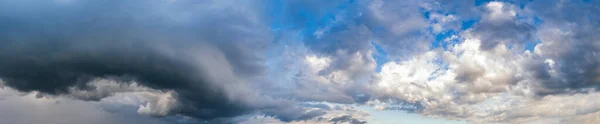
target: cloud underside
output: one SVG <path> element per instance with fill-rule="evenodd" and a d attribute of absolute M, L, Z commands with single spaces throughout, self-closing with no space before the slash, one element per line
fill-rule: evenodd
<path fill-rule="evenodd" d="M 428 116 L 464 120 L 477 123 L 495 122 L 506 123 L 589 123 L 598 121 L 600 106 L 596 99 L 600 93 L 600 36 L 594 34 L 600 30 L 599 1 L 498 1 L 474 4 L 478 2 L 453 3 L 446 1 L 427 0 L 389 1 L 384 0 L 330 1 L 308 0 L 270 2 L 260 1 L 200 1 L 182 0 L 142 1 L 138 0 L 126 1 L 111 0 L 97 1 L 62 0 L 39 2 L 9 0 L 0 3 L 0 100 L 6 100 L 3 91 L 32 93 L 24 98 L 6 97 L 18 103 L 33 100 L 28 97 L 62 99 L 67 104 L 79 105 L 83 103 L 99 104 L 111 112 L 110 105 L 124 105 L 143 117 L 165 118 L 182 117 L 209 123 L 366 123 L 367 114 L 351 106 L 370 106 L 380 110 L 396 110 L 413 112 Z M 111 114 L 91 112 L 93 116 L 112 117 Z M 51 111 L 63 111 L 54 107 Z"/>

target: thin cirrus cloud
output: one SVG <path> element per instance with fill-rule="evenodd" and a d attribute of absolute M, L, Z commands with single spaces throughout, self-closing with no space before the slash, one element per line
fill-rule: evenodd
<path fill-rule="evenodd" d="M 593 33 L 600 31 L 599 1 L 477 1 L 411 0 L 405 1 L 383 0 L 338 0 L 334 1 L 302 0 L 194 1 L 190 0 L 118 1 L 55 0 L 51 1 L 9 0 L 0 2 L 0 110 L 10 111 L 0 115 L 0 120 L 7 120 L 11 123 L 85 123 L 68 110 L 80 110 L 90 123 L 347 123 L 410 122 L 382 116 L 379 112 L 399 111 L 431 117 L 475 123 L 592 123 L 598 121 L 600 110 L 597 100 L 600 83 L 599 37 Z M 14 108 L 30 108 L 26 106 L 37 106 L 39 113 L 18 111 Z M 20 114 L 27 116 L 33 121 L 17 118 Z M 439 123 L 439 119 L 425 120 L 431 123 Z M 43 113 L 64 113 L 55 116 Z M 135 121 L 131 119 L 142 119 L 148 122 Z"/>

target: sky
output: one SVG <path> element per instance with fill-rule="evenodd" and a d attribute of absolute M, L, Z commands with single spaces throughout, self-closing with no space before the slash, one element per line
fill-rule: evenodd
<path fill-rule="evenodd" d="M 17 0 L 1 0 L 0 8 L 0 123 L 17 124 L 210 124 L 214 123 L 241 124 L 330 124 L 399 124 L 414 123 L 425 124 L 514 123 L 549 124 L 568 123 L 589 124 L 600 121 L 600 51 L 600 0 L 306 0 Z"/>

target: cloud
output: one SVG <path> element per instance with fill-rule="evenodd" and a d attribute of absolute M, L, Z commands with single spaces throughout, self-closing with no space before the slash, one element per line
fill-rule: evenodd
<path fill-rule="evenodd" d="M 247 7 L 230 8 L 230 1 L 215 1 L 208 3 L 204 2 L 186 1 L 167 2 L 163 1 L 144 2 L 140 1 L 76 1 L 64 6 L 52 2 L 26 3 L 19 1 L 2 1 L 3 14 L 1 34 L 0 58 L 7 61 L 0 62 L 0 74 L 5 86 L 24 92 L 38 92 L 51 95 L 65 95 L 84 100 L 99 100 L 118 92 L 137 91 L 135 87 L 127 86 L 138 85 L 160 91 L 169 91 L 167 96 L 161 96 L 154 101 L 140 107 L 138 113 L 154 115 L 167 115 L 180 114 L 201 119 L 210 119 L 222 117 L 230 117 L 270 108 L 275 114 L 280 109 L 289 107 L 292 102 L 288 100 L 273 99 L 250 91 L 248 82 L 263 72 L 262 58 L 258 56 L 261 52 L 261 48 L 268 43 L 270 38 L 267 28 L 254 11 L 258 11 L 249 2 Z M 97 79 L 106 79 L 119 83 L 118 86 L 96 86 L 90 83 Z M 23 8 L 35 7 L 35 11 Z M 284 118 L 288 115 L 282 115 L 277 117 Z M 223 11 L 220 15 L 214 11 Z M 48 16 L 33 16 L 41 14 Z M 293 113 L 288 116 L 298 116 Z"/>
<path fill-rule="evenodd" d="M 287 122 L 282 122 L 271 117 L 263 116 L 256 116 L 252 118 L 246 119 L 241 120 L 234 123 L 248 123 L 252 124 L 269 123 L 283 123 L 300 124 L 304 124 L 308 123 L 310 124 L 317 123 L 315 124 L 328 123 L 343 123 L 358 124 L 362 124 L 366 123 L 366 117 L 370 115 L 362 111 L 358 110 L 353 106 L 351 105 L 329 104 L 324 105 L 330 106 L 328 112 L 318 117 L 304 120 L 299 120 Z"/>
<path fill-rule="evenodd" d="M 364 7 L 365 11 L 363 16 L 364 22 L 374 33 L 374 41 L 382 45 L 383 49 L 387 51 L 392 59 L 403 59 L 416 53 L 422 52 L 428 49 L 431 36 L 427 31 L 428 26 L 428 22 L 422 15 L 421 9 L 425 8 L 427 3 L 432 1 L 398 0 L 383 1 L 381 0 L 366 2 Z"/>
<path fill-rule="evenodd" d="M 157 99 L 153 99 L 144 105 L 140 105 L 138 110 L 136 111 L 140 114 L 144 115 L 161 116 L 166 116 L 171 113 L 170 111 L 178 107 L 178 103 L 177 102 L 174 98 L 176 97 L 176 93 L 174 92 L 168 92 L 159 96 L 155 96 L 156 98 Z"/>
<path fill-rule="evenodd" d="M 13 90 L 7 89 L 0 89 L 0 93 L 6 93 L 8 96 L 0 96 L 4 98 L 4 100 L 0 100 L 0 110 L 4 111 L 0 115 L 0 119 L 5 123 L 19 124 L 34 123 L 61 124 L 77 124 L 81 123 L 98 124 L 110 123 L 119 124 L 141 123 L 156 124 L 165 124 L 170 122 L 162 119 L 138 115 L 135 111 L 123 111 L 111 113 L 107 111 L 97 102 L 87 102 L 65 98 L 37 98 L 35 93 L 23 94 Z M 119 107 L 118 110 L 125 110 L 130 109 L 127 107 Z"/>
<path fill-rule="evenodd" d="M 569 122 L 571 118 L 583 118 L 589 113 L 600 111 L 592 107 L 595 102 L 587 102 L 586 98 L 591 98 L 596 94 L 595 90 L 579 90 L 575 92 L 561 92 L 555 95 L 544 94 L 545 90 L 537 90 L 544 89 L 544 82 L 537 82 L 537 77 L 531 74 L 530 64 L 533 60 L 534 53 L 525 52 L 521 55 L 510 51 L 507 47 L 499 46 L 491 50 L 480 50 L 480 40 L 468 38 L 461 43 L 456 45 L 449 51 L 431 51 L 405 61 L 387 63 L 373 81 L 372 89 L 374 96 L 395 98 L 419 105 L 423 108 L 417 108 L 414 112 L 432 116 L 438 116 L 450 118 L 466 119 L 478 123 L 492 122 L 523 123 L 537 121 L 548 121 L 552 123 Z M 376 109 L 387 109 L 387 104 L 374 101 Z M 566 86 L 560 91 L 572 91 Z M 576 110 L 570 113 L 565 110 Z M 556 108 L 560 106 L 570 108 Z M 572 102 L 559 102 L 561 101 L 574 101 Z M 545 120 L 554 118 L 556 120 Z M 549 108 L 539 108 L 543 106 Z"/>
<path fill-rule="evenodd" d="M 71 105 L 101 119 L 98 123 L 121 123 L 113 117 L 122 114 L 137 118 L 150 118 L 158 123 L 188 121 L 202 123 L 364 123 L 369 114 L 352 107 L 365 105 L 381 110 L 406 111 L 421 114 L 425 116 L 467 120 L 476 123 L 584 123 L 596 121 L 599 110 L 593 98 L 597 97 L 600 79 L 599 37 L 593 33 L 600 31 L 598 1 L 515 1 L 373 0 L 349 0 L 329 1 L 307 0 L 265 1 L 195 1 L 191 0 L 123 1 L 114 0 L 100 1 L 62 0 L 35 2 L 30 0 L 12 1 L 0 1 L 0 90 L 0 102 L 19 107 L 21 101 L 60 100 L 60 104 Z M 0 117 L 12 117 L 18 114 L 31 115 L 36 114 L 0 107 L 10 112 Z M 42 106 L 53 111 L 65 111 L 62 107 Z M 90 106 L 101 106 L 101 112 Z M 27 123 L 20 120 L 10 120 L 15 123 Z M 35 122 L 48 118 L 36 117 Z"/>
<path fill-rule="evenodd" d="M 507 44 L 515 45 L 517 47 L 523 47 L 524 44 L 530 42 L 534 42 L 534 38 L 535 28 L 533 25 L 521 20 L 519 16 L 524 16 L 523 12 L 516 6 L 509 3 L 495 1 L 487 3 L 483 7 L 483 14 L 480 21 L 476 24 L 472 30 L 472 33 L 481 38 L 482 42 L 481 49 L 491 49 L 503 41 Z"/>
<path fill-rule="evenodd" d="M 340 116 L 342 117 L 338 117 L 331 119 L 330 123 L 331 122 L 336 123 L 344 123 L 359 124 L 365 124 L 366 122 L 355 119 L 350 116 Z"/>
<path fill-rule="evenodd" d="M 427 20 L 421 14 L 419 10 L 424 2 L 414 1 L 407 2 L 399 1 L 341 1 L 318 2 L 314 1 L 285 1 L 275 5 L 284 7 L 276 9 L 282 13 L 275 13 L 277 27 L 288 30 L 278 31 L 280 39 L 276 39 L 284 49 L 275 51 L 276 55 L 268 60 L 278 63 L 270 66 L 284 66 L 286 69 L 275 69 L 269 70 L 277 73 L 285 83 L 271 87 L 268 91 L 275 90 L 275 95 L 295 98 L 302 101 L 323 101 L 339 103 L 364 103 L 371 98 L 365 82 L 371 79 L 379 63 L 373 58 L 377 51 L 373 44 L 380 44 L 386 52 L 391 53 L 383 56 L 395 59 L 399 59 L 424 50 L 428 48 Z M 402 3 L 403 7 L 389 6 Z M 403 12 L 401 16 L 397 12 Z M 274 84 L 281 82 L 276 80 Z"/>
<path fill-rule="evenodd" d="M 598 3 L 598 1 L 590 1 L 590 3 L 574 2 L 559 2 L 553 1 L 551 2 L 540 2 L 531 5 L 531 11 L 538 13 L 545 22 L 540 31 L 536 34 L 543 42 L 538 45 L 535 52 L 539 58 L 551 61 L 555 64 L 551 66 L 536 66 L 535 72 L 540 83 L 543 87 L 539 94 L 552 94 L 570 92 L 579 92 L 586 89 L 592 89 L 597 90 L 599 87 L 599 67 L 600 61 L 591 58 L 597 58 L 597 52 L 600 51 L 600 46 L 597 42 L 600 38 L 592 33 L 599 30 L 600 25 L 590 20 L 599 20 L 600 17 L 589 13 L 600 11 L 598 7 L 589 5 Z M 548 8 L 544 7 L 542 9 L 541 5 L 548 5 Z M 553 13 L 549 13 L 545 10 L 547 10 Z"/>
<path fill-rule="evenodd" d="M 459 43 L 450 45 L 448 50 L 434 50 L 416 55 L 409 59 L 385 64 L 372 82 L 372 91 L 378 96 L 390 97 L 418 104 L 424 107 L 416 112 L 431 116 L 465 119 L 478 123 L 496 122 L 507 123 L 574 123 L 574 121 L 585 122 L 594 119 L 589 117 L 599 111 L 587 99 L 597 94 L 598 71 L 596 57 L 598 45 L 594 42 L 600 39 L 589 33 L 596 32 L 598 25 L 587 22 L 595 19 L 594 15 L 583 20 L 556 18 L 557 17 L 578 15 L 582 17 L 587 16 L 586 11 L 579 14 L 572 14 L 582 10 L 589 11 L 595 11 L 597 7 L 582 6 L 584 9 L 569 8 L 583 3 L 571 2 L 558 2 L 554 1 L 546 4 L 538 3 L 526 6 L 523 11 L 511 3 L 499 2 L 490 2 L 483 4 L 486 11 L 481 15 L 482 19 L 473 27 L 462 32 Z M 529 16 L 540 13 L 543 23 L 539 27 L 522 30 L 518 24 L 522 24 L 527 27 L 533 27 L 522 20 L 518 19 L 520 14 Z M 517 45 L 523 45 L 535 38 L 541 40 L 532 51 L 522 49 Z M 550 10 L 562 12 L 546 13 L 545 8 L 535 8 L 539 5 L 551 5 Z M 487 30 L 490 26 L 499 29 Z M 504 24 L 517 24 L 513 26 L 508 26 Z M 509 31 L 514 33 L 502 34 Z M 376 106 L 381 108 L 386 106 Z"/>

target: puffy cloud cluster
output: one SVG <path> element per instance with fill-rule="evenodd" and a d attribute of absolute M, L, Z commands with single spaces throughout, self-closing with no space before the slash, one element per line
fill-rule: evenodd
<path fill-rule="evenodd" d="M 462 43 L 454 46 L 452 50 L 448 51 L 431 51 L 408 60 L 397 63 L 393 62 L 387 63 L 374 81 L 373 86 L 374 91 L 382 96 L 387 96 L 418 103 L 425 107 L 422 113 L 435 114 L 440 114 L 459 117 L 464 116 L 469 116 L 470 111 L 475 109 L 464 108 L 464 105 L 469 105 L 479 103 L 484 101 L 490 97 L 505 92 L 512 91 L 518 87 L 517 82 L 520 80 L 519 59 L 524 59 L 517 56 L 513 56 L 506 47 L 498 47 L 491 51 L 484 51 L 480 50 L 480 41 L 476 39 L 467 39 Z"/>
<path fill-rule="evenodd" d="M 575 2 L 554 2 L 538 2 L 527 6 L 523 10 L 509 3 L 503 2 L 490 2 L 483 5 L 484 9 L 480 21 L 473 27 L 462 32 L 460 36 L 460 42 L 450 46 L 448 50 L 434 50 L 417 55 L 408 60 L 386 63 L 372 82 L 374 91 L 382 96 L 395 98 L 422 105 L 425 108 L 418 112 L 427 115 L 467 119 L 475 122 L 548 123 L 589 123 L 598 119 L 593 117 L 599 110 L 593 97 L 597 96 L 598 78 L 597 43 L 600 39 L 589 32 L 597 32 L 598 25 L 589 23 L 590 20 L 599 20 L 594 16 L 584 12 L 576 13 L 581 10 L 590 11 L 597 11 L 599 7 L 593 7 Z M 544 23 L 535 29 L 517 16 L 526 16 L 523 11 L 540 15 Z M 566 13 L 578 15 L 577 18 L 587 18 L 580 20 L 570 20 L 555 19 L 555 17 Z M 540 42 L 531 51 L 523 49 L 527 42 L 532 42 L 534 35 Z M 543 3 L 551 3 L 549 8 L 542 10 L 537 10 L 536 6 Z M 542 13 L 547 9 L 554 10 L 562 12 L 549 13 L 547 18 Z M 584 9 L 568 8 L 564 6 L 574 7 L 576 5 Z"/>

